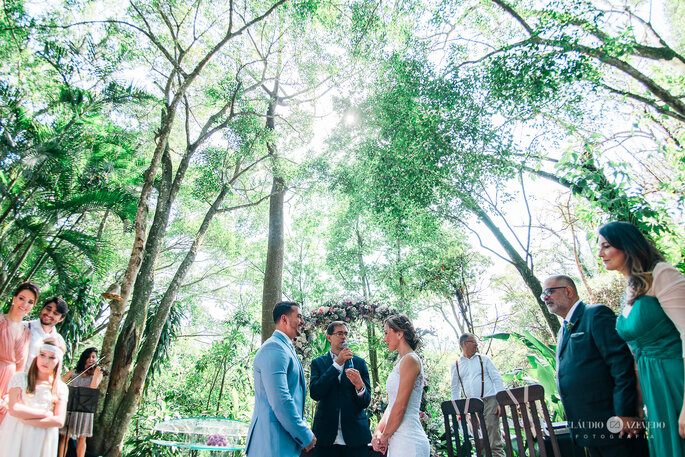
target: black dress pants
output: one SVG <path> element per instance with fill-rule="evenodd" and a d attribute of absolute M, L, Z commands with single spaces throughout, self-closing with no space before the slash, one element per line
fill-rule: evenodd
<path fill-rule="evenodd" d="M 346 446 L 341 445 L 325 446 L 320 446 L 316 445 L 314 448 L 314 457 L 368 457 L 368 446 Z"/>
<path fill-rule="evenodd" d="M 591 446 L 587 447 L 590 457 L 650 457 L 647 441 L 644 437 L 639 438 L 621 439 L 616 445 L 600 446 Z"/>

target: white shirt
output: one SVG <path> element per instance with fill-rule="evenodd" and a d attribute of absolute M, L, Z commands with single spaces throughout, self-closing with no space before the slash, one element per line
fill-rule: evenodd
<path fill-rule="evenodd" d="M 459 373 L 456 369 L 456 364 L 452 364 L 451 368 L 452 374 L 451 390 L 452 394 L 452 399 L 456 400 L 461 398 L 461 387 L 458 374 L 460 374 L 466 396 L 469 398 L 480 398 L 482 382 L 484 378 L 483 398 L 495 395 L 497 392 L 505 390 L 505 386 L 501 375 L 489 357 L 476 353 L 469 359 L 462 355 L 458 361 L 459 365 Z M 483 377 L 481 377 L 481 364 L 478 356 L 482 357 L 483 367 Z"/>
<path fill-rule="evenodd" d="M 581 300 L 579 300 L 575 302 L 575 303 L 569 310 L 567 314 L 564 319 L 564 321 L 568 322 L 572 322 L 571 321 L 573 314 L 577 308 Z"/>
<path fill-rule="evenodd" d="M 277 332 L 283 335 L 286 339 L 290 346 L 294 349 L 294 346 L 290 337 L 284 332 L 277 329 L 273 332 L 276 333 Z"/>
<path fill-rule="evenodd" d="M 54 326 L 51 329 L 51 333 L 45 333 L 39 319 L 23 322 L 26 327 L 30 328 L 31 334 L 29 346 L 29 352 L 24 369 L 27 373 L 33 360 L 38 354 L 45 338 L 52 338 L 56 340 L 58 344 L 66 348 L 65 342 L 63 338 L 56 330 Z"/>

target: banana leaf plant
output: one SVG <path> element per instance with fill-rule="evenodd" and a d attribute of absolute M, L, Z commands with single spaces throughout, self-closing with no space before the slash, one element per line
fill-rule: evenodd
<path fill-rule="evenodd" d="M 544 386 L 545 399 L 553 421 L 565 421 L 565 413 L 557 389 L 556 378 L 557 362 L 555 345 L 547 345 L 526 330 L 521 333 L 514 332 L 504 333 L 498 333 L 483 337 L 507 341 L 511 338 L 525 345 L 529 351 L 526 356 L 530 366 L 525 368 L 520 368 L 503 375 L 505 382 L 523 385 L 536 383 Z"/>

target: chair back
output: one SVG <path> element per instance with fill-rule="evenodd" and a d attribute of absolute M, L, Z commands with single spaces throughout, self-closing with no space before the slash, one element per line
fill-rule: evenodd
<path fill-rule="evenodd" d="M 538 447 L 540 457 L 549 457 L 544 442 L 545 435 L 542 429 L 540 418 L 540 412 L 546 424 L 546 430 L 551 440 L 554 457 L 561 457 L 559 446 L 544 398 L 544 387 L 538 384 L 497 392 L 496 398 L 501 408 L 501 415 L 505 436 L 507 457 L 513 457 L 512 441 L 510 435 L 510 429 L 507 417 L 511 416 L 517 440 L 518 453 L 519 457 L 525 455 L 525 446 L 527 442 L 530 455 L 536 455 L 535 442 L 539 438 Z"/>
<path fill-rule="evenodd" d="M 455 457 L 454 451 L 456 448 L 456 457 L 471 457 L 471 449 L 475 447 L 477 457 L 492 457 L 492 454 L 484 417 L 484 402 L 478 398 L 469 398 L 442 402 L 441 407 L 444 416 L 447 450 L 448 457 Z M 461 424 L 461 440 L 458 422 Z M 469 432 L 469 423 L 471 427 L 471 432 Z M 473 445 L 470 441 L 473 437 Z"/>

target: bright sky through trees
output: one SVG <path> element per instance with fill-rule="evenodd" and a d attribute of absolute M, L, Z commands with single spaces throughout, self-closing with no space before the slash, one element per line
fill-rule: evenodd
<path fill-rule="evenodd" d="M 618 276 L 604 271 L 596 257 L 596 229 L 607 220 L 632 221 L 682 270 L 685 251 L 685 108 L 681 96 L 685 90 L 685 3 L 681 0 L 623 2 L 504 0 L 437 0 L 396 2 L 162 1 L 7 1 L 0 17 L 0 288 L 4 298 L 19 281 L 36 280 L 47 295 L 63 295 L 72 310 L 62 326 L 71 358 L 87 345 L 98 346 L 113 368 L 103 388 L 104 407 L 98 417 L 97 449 L 109 457 L 150 454 L 148 430 L 165 416 L 221 415 L 245 419 L 251 412 L 250 363 L 265 331 L 266 295 L 301 301 L 306 312 L 348 297 L 396 307 L 411 316 L 427 333 L 425 359 L 435 386 L 427 405 L 439 401 L 457 334 L 470 328 L 481 336 L 494 331 L 528 332 L 545 343 L 553 343 L 558 321 L 538 298 L 546 275 L 566 272 L 579 283 L 582 298 L 617 307 L 622 291 Z M 379 341 L 382 329 L 359 322 L 355 344 L 371 360 L 381 386 L 392 362 Z M 487 343 L 501 370 L 520 374 L 530 364 L 522 346 L 512 340 Z M 123 303 L 104 302 L 99 294 L 113 283 L 121 285 Z M 315 331 L 311 346 L 323 352 L 325 337 Z M 278 238 L 279 216 L 285 232 Z"/>

